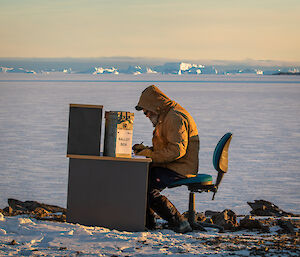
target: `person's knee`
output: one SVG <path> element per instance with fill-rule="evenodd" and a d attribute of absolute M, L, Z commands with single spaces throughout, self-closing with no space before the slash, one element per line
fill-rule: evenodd
<path fill-rule="evenodd" d="M 162 192 L 158 189 L 153 189 L 149 191 L 148 198 L 150 205 L 156 200 L 154 199 L 160 198 L 161 196 L 160 192 Z"/>

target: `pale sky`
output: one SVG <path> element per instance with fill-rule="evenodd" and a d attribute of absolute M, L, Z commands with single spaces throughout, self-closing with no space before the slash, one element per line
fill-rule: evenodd
<path fill-rule="evenodd" d="M 208 60 L 243 60 L 248 58 L 258 60 L 265 60 L 300 61 L 300 0 L 161 0 L 0 0 L 0 57 L 103 57 L 120 56 Z"/>

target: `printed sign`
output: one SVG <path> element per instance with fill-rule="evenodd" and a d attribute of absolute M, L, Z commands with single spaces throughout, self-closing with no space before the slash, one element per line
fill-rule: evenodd
<path fill-rule="evenodd" d="M 132 143 L 132 139 L 133 131 L 131 130 L 120 130 L 120 128 L 117 132 L 116 149 L 116 154 L 126 154 L 131 155 Z"/>

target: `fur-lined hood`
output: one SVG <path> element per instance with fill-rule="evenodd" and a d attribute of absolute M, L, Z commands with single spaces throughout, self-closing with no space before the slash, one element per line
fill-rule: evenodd
<path fill-rule="evenodd" d="M 152 85 L 148 87 L 142 92 L 142 93 L 138 103 L 136 107 L 136 110 L 140 110 L 145 109 L 158 114 L 160 115 L 164 112 L 168 111 L 171 107 L 176 105 L 177 104 L 173 101 L 167 96 L 159 89 L 156 86 Z"/>

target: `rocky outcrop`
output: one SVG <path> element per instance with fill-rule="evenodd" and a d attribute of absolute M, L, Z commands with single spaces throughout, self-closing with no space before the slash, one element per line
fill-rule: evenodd
<path fill-rule="evenodd" d="M 26 214 L 37 219 L 44 220 L 48 220 L 64 222 L 66 221 L 66 209 L 58 206 L 41 203 L 34 201 L 27 201 L 23 202 L 15 199 L 8 199 L 8 202 L 9 206 L 0 211 L 6 216 L 14 216 L 19 215 Z"/>
<path fill-rule="evenodd" d="M 274 204 L 270 202 L 263 200 L 256 200 L 252 203 L 248 202 L 252 209 L 250 213 L 254 216 L 246 215 L 248 216 L 239 215 L 239 217 L 244 217 L 238 223 L 237 219 L 237 215 L 231 210 L 227 209 L 222 212 L 208 210 L 204 213 L 196 213 L 195 216 L 197 222 L 202 222 L 215 224 L 220 226 L 224 228 L 224 230 L 230 231 L 243 230 L 257 230 L 263 233 L 270 233 L 270 227 L 278 226 L 281 228 L 277 232 L 280 234 L 286 234 L 297 235 L 300 227 L 300 219 L 296 218 L 284 219 L 283 216 L 288 217 L 299 217 L 299 215 L 287 212 L 284 211 Z M 270 216 L 267 218 L 259 218 L 256 216 Z M 188 217 L 188 213 L 186 212 L 184 217 Z"/>
<path fill-rule="evenodd" d="M 278 231 L 277 231 L 278 233 L 283 234 L 294 234 L 296 233 L 293 225 L 291 221 L 281 218 L 277 223 L 278 223 L 278 227 L 279 226 L 282 228 Z"/>
<path fill-rule="evenodd" d="M 248 215 L 241 220 L 240 219 L 239 229 L 259 230 L 261 230 L 263 232 L 270 232 L 270 231 L 269 227 L 265 225 L 259 220 L 257 220 L 252 217 Z"/>
<path fill-rule="evenodd" d="M 23 202 L 15 199 L 8 199 L 8 203 L 10 207 L 14 210 L 27 211 L 31 212 L 37 209 L 38 208 L 42 208 L 49 212 L 54 213 L 60 212 L 65 213 L 66 213 L 66 209 L 58 206 L 41 203 L 34 201 L 27 201 Z"/>
<path fill-rule="evenodd" d="M 252 209 L 250 212 L 252 215 L 257 216 L 273 216 L 280 217 L 284 216 L 291 217 L 297 216 L 292 213 L 289 213 L 284 211 L 277 206 L 270 202 L 263 200 L 254 200 L 254 202 L 247 202 L 248 204 Z"/>
<path fill-rule="evenodd" d="M 196 212 L 195 214 L 195 218 L 196 222 L 209 223 L 213 224 L 211 223 L 213 223 L 212 219 L 208 216 L 201 212 Z M 183 215 L 187 220 L 188 218 L 188 211 L 187 211 L 183 213 Z"/>
<path fill-rule="evenodd" d="M 237 217 L 235 213 L 231 210 L 227 209 L 222 212 L 216 214 L 212 216 L 212 219 L 213 223 L 222 227 L 226 230 L 236 230 L 238 226 Z"/>
<path fill-rule="evenodd" d="M 248 203 L 252 208 L 251 214 L 262 216 L 272 216 L 267 218 L 260 218 L 247 215 L 238 222 L 236 214 L 232 210 L 226 209 L 221 212 L 208 210 L 204 213 L 195 213 L 196 222 L 201 222 L 214 224 L 223 227 L 226 231 L 249 230 L 257 230 L 264 233 L 268 233 L 270 231 L 269 227 L 279 226 L 278 234 L 283 234 L 298 235 L 300 226 L 300 219 L 294 218 L 285 219 L 281 216 L 291 217 L 292 216 L 299 217 L 299 215 L 295 215 L 284 211 L 275 205 L 265 200 L 255 200 L 254 203 Z M 3 209 L 0 209 L 0 218 L 4 216 L 12 216 L 25 214 L 40 220 L 47 220 L 65 222 L 67 209 L 58 206 L 41 203 L 34 201 L 27 201 L 23 202 L 15 199 L 8 199 L 9 206 Z M 184 216 L 188 219 L 188 212 L 184 212 Z"/>

